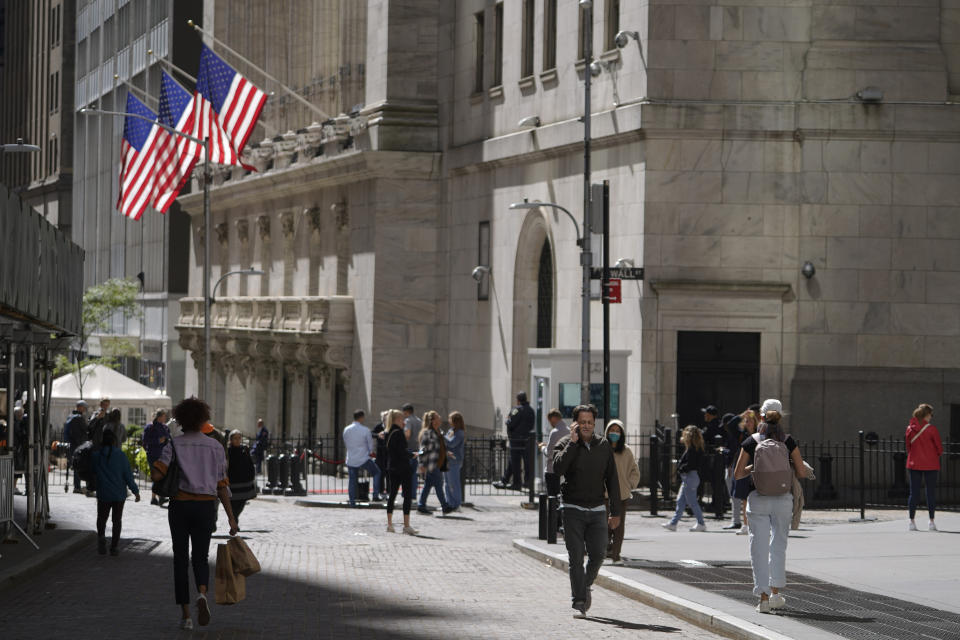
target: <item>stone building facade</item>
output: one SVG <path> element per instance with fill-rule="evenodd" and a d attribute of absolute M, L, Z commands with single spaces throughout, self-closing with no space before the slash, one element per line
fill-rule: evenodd
<path fill-rule="evenodd" d="M 918 401 L 933 403 L 941 422 L 960 420 L 960 295 L 959 108 L 953 103 L 960 81 L 960 10 L 945 2 L 785 0 L 724 3 L 594 0 L 594 45 L 592 182 L 610 181 L 610 264 L 622 257 L 645 269 L 645 281 L 624 282 L 624 302 L 611 310 L 611 346 L 626 362 L 616 409 L 634 434 L 664 423 L 694 421 L 707 401 L 732 411 L 763 397 L 780 396 L 790 413 L 792 430 L 804 439 L 847 438 L 859 428 L 896 435 Z M 558 203 L 579 214 L 583 197 L 583 109 L 582 12 L 574 0 L 372 0 L 362 3 L 317 0 L 300 13 L 273 11 L 258 23 L 218 2 L 207 2 L 217 36 L 235 43 L 243 34 L 259 64 L 297 87 L 335 58 L 338 71 L 331 87 L 362 74 L 362 101 L 311 89 L 304 92 L 336 117 L 323 121 L 304 111 L 276 114 L 275 132 L 247 152 L 263 171 L 217 175 L 213 192 L 213 276 L 250 265 L 268 272 L 263 278 L 228 278 L 214 309 L 215 408 L 230 426 L 247 427 L 259 412 L 290 434 L 328 432 L 356 405 L 373 412 L 411 400 L 419 409 L 462 410 L 472 428 L 496 429 L 516 390 L 531 386 L 531 358 L 564 360 L 580 346 L 580 267 L 575 228 L 555 209 L 510 210 L 521 199 Z M 190 298 L 183 301 L 180 326 L 182 345 L 202 360 L 201 262 L 191 251 Z M 199 194 L 179 199 L 193 219 L 195 249 L 203 221 Z M 580 377 L 555 370 L 548 402 L 563 405 L 563 387 Z M 600 301 L 593 303 L 592 345 L 601 347 Z M 331 28 L 354 36 L 321 53 Z M 470 275 L 478 264 L 490 268 L 478 284 Z M 271 29 L 290 32 L 288 40 L 270 38 Z"/>

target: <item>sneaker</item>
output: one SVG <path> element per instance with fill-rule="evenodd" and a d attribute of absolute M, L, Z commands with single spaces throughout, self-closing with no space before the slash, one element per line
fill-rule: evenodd
<path fill-rule="evenodd" d="M 586 607 L 585 602 L 581 601 L 573 602 L 573 607 L 576 611 L 573 617 L 579 619 L 586 619 Z"/>
<path fill-rule="evenodd" d="M 592 604 L 592 591 L 589 587 L 587 590 L 586 597 L 584 603 L 584 613 L 590 609 Z"/>
<path fill-rule="evenodd" d="M 732 523 L 728 525 L 723 527 L 723 530 L 731 530 L 738 529 L 742 528 L 740 523 Z"/>
<path fill-rule="evenodd" d="M 777 593 L 771 595 L 769 599 L 770 609 L 779 609 L 785 607 L 785 598 L 781 593 Z"/>
<path fill-rule="evenodd" d="M 749 529 L 747 525 L 744 525 L 737 531 L 736 535 L 748 535 L 749 533 Z"/>
<path fill-rule="evenodd" d="M 404 525 L 402 533 L 408 535 L 415 536 L 420 532 L 414 528 L 410 526 L 405 526 Z"/>
<path fill-rule="evenodd" d="M 106 555 L 107 551 L 106 541 L 105 538 L 100 538 L 98 541 L 98 555 Z"/>
<path fill-rule="evenodd" d="M 455 511 L 456 511 L 456 509 L 448 507 L 442 509 L 442 515 L 447 515 Z"/>
<path fill-rule="evenodd" d="M 198 622 L 200 626 L 205 626 L 209 624 L 210 620 L 210 612 L 206 596 L 202 594 L 197 598 L 196 604 L 198 611 Z"/>
<path fill-rule="evenodd" d="M 432 515 L 431 511 L 430 511 L 425 507 L 418 506 L 417 509 L 417 513 L 424 515 Z"/>
<path fill-rule="evenodd" d="M 756 607 L 756 611 L 759 613 L 769 613 L 771 610 L 771 605 L 770 600 L 761 600 Z"/>
<path fill-rule="evenodd" d="M 160 503 L 158 498 L 156 497 L 152 497 L 150 504 L 154 506 L 159 506 Z"/>
<path fill-rule="evenodd" d="M 910 519 L 908 526 L 908 530 L 911 531 L 917 531 L 917 527 L 915 521 L 911 520 Z"/>
<path fill-rule="evenodd" d="M 707 530 L 705 523 L 700 523 L 690 528 L 689 531 L 694 532 L 703 532 Z"/>
<path fill-rule="evenodd" d="M 191 618 L 186 618 L 181 620 L 179 625 L 180 629 L 185 630 L 193 630 L 193 623 Z"/>
<path fill-rule="evenodd" d="M 674 523 L 668 522 L 666 522 L 661 525 L 664 529 L 671 531 L 676 531 L 678 526 Z"/>
<path fill-rule="evenodd" d="M 73 489 L 73 493 L 76 494 L 82 494 L 83 492 L 82 488 L 76 487 Z"/>
<path fill-rule="evenodd" d="M 936 531 L 938 530 L 933 520 L 930 520 L 928 526 L 928 530 L 931 531 Z"/>
<path fill-rule="evenodd" d="M 502 490 L 508 489 L 507 488 L 507 486 L 505 482 L 501 481 L 496 481 L 492 483 L 492 485 L 495 489 Z"/>
<path fill-rule="evenodd" d="M 111 547 L 109 552 L 111 556 L 117 556 L 119 555 L 119 551 L 117 547 Z"/>
<path fill-rule="evenodd" d="M 393 525 L 392 524 L 388 524 L 386 528 L 386 532 L 391 533 L 395 533 L 396 531 Z"/>

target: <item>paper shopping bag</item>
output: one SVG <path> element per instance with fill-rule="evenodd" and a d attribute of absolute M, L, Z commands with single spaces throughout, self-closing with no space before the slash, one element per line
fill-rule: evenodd
<path fill-rule="evenodd" d="M 227 544 L 217 544 L 217 557 L 215 573 L 215 600 L 217 604 L 226 605 L 235 604 L 245 599 L 245 577 L 234 570 L 230 551 Z"/>
<path fill-rule="evenodd" d="M 231 537 L 227 544 L 231 556 L 234 572 L 245 576 L 249 576 L 260 571 L 261 567 L 259 562 L 256 557 L 245 542 L 240 537 Z"/>

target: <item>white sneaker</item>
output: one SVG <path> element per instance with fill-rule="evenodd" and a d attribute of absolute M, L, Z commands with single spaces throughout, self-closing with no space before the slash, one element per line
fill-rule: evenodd
<path fill-rule="evenodd" d="M 676 531 L 677 529 L 677 525 L 673 523 L 669 522 L 666 522 L 661 525 L 664 529 L 671 531 Z"/>
<path fill-rule="evenodd" d="M 185 630 L 193 630 L 193 623 L 191 618 L 181 619 L 180 625 L 180 629 Z"/>
<path fill-rule="evenodd" d="M 917 531 L 917 527 L 914 520 L 910 520 L 908 526 L 908 530 L 911 531 Z"/>
<path fill-rule="evenodd" d="M 769 613 L 771 610 L 771 605 L 770 600 L 761 600 L 756 607 L 756 611 L 759 613 Z"/>
<path fill-rule="evenodd" d="M 420 532 L 414 528 L 410 526 L 404 526 L 403 529 L 403 534 L 414 536 L 418 534 Z"/>
<path fill-rule="evenodd" d="M 938 530 L 933 520 L 930 520 L 928 526 L 928 530 L 931 531 L 936 531 Z"/>
<path fill-rule="evenodd" d="M 785 598 L 781 593 L 777 593 L 771 595 L 769 599 L 770 609 L 779 609 L 785 607 Z"/>
<path fill-rule="evenodd" d="M 736 533 L 736 535 L 748 535 L 749 533 L 749 529 L 747 525 L 743 525 Z"/>
<path fill-rule="evenodd" d="M 703 532 L 707 530 L 707 528 L 705 524 L 704 523 L 700 523 L 690 528 L 689 531 L 694 532 Z"/>
<path fill-rule="evenodd" d="M 394 527 L 392 524 L 388 524 L 386 528 L 386 532 L 390 533 L 394 533 L 396 532 Z"/>

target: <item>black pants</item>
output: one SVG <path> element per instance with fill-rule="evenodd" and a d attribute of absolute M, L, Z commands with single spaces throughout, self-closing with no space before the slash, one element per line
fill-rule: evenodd
<path fill-rule="evenodd" d="M 112 531 L 111 548 L 117 548 L 120 537 L 122 526 L 122 517 L 124 501 L 109 502 L 97 500 L 97 533 L 99 540 L 105 537 L 106 522 L 112 510 Z"/>
<path fill-rule="evenodd" d="M 526 450 L 527 446 L 526 441 L 512 441 L 510 444 L 510 461 L 506 469 L 502 482 L 514 488 L 520 488 L 524 482 L 523 478 L 522 469 L 526 455 Z M 529 465 L 527 465 L 529 472 Z"/>
<path fill-rule="evenodd" d="M 921 470 L 909 469 L 910 489 L 908 505 L 909 507 L 909 518 L 913 520 L 920 500 L 921 480 L 924 486 L 926 497 L 926 504 L 928 511 L 929 519 L 934 521 L 936 505 L 936 490 L 938 470 Z"/>
<path fill-rule="evenodd" d="M 414 490 L 412 482 L 414 475 L 405 471 L 401 472 L 390 471 L 388 475 L 388 490 L 387 513 L 391 515 L 394 511 L 394 504 L 398 492 L 402 487 L 403 495 L 402 511 L 404 515 L 408 515 L 411 510 L 412 501 Z"/>
<path fill-rule="evenodd" d="M 68 470 L 72 470 L 73 474 L 73 485 L 75 490 L 81 490 L 81 481 L 79 477 L 76 473 L 76 470 L 73 465 L 73 456 L 74 452 L 77 447 L 71 446 L 69 450 L 67 461 L 67 466 Z"/>
<path fill-rule="evenodd" d="M 168 512 L 168 521 L 172 538 L 174 558 L 174 572 L 176 604 L 190 604 L 188 565 L 191 560 L 196 587 L 209 586 L 209 568 L 208 559 L 210 540 L 216 526 L 217 503 L 213 500 L 200 501 L 184 500 L 171 500 Z M 192 555 L 189 554 L 192 545 Z"/>

